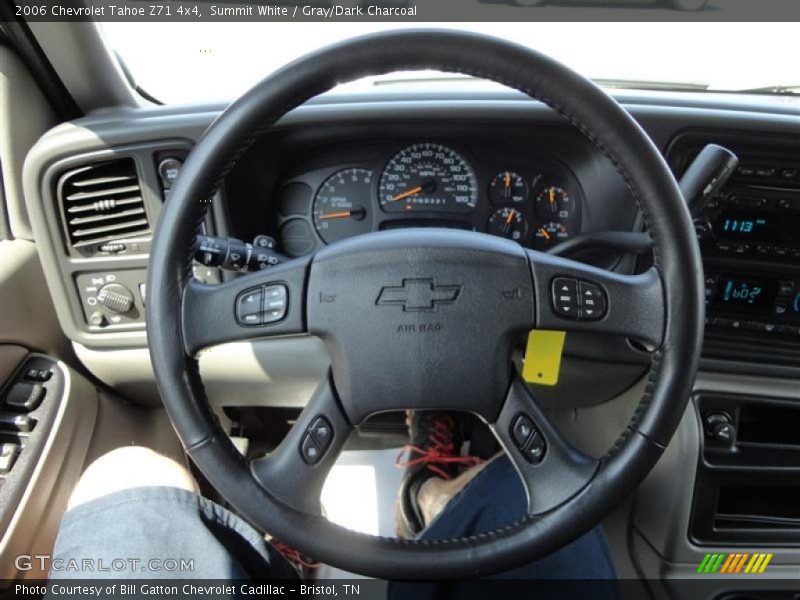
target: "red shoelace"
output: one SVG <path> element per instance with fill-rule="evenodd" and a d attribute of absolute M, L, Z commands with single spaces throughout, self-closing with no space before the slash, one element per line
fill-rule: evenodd
<path fill-rule="evenodd" d="M 473 456 L 463 456 L 458 454 L 453 441 L 455 424 L 450 416 L 444 415 L 434 421 L 427 439 L 430 445 L 425 449 L 415 445 L 407 445 L 402 448 L 395 462 L 396 466 L 403 468 L 423 464 L 431 471 L 443 479 L 447 480 L 451 479 L 451 475 L 439 465 L 456 464 L 474 466 L 484 462 L 480 458 Z M 408 458 L 403 460 L 402 456 L 408 452 Z"/>
<path fill-rule="evenodd" d="M 295 549 L 273 538 L 270 543 L 288 560 L 293 563 L 298 564 L 309 569 L 315 569 L 320 567 L 320 563 L 316 562 L 309 562 L 311 559 Z"/>

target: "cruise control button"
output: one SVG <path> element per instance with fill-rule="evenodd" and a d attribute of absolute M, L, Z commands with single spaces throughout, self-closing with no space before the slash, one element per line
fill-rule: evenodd
<path fill-rule="evenodd" d="M 546 449 L 546 445 L 544 439 L 537 433 L 534 434 L 524 447 L 523 452 L 524 455 L 527 460 L 535 464 L 540 463 L 544 457 Z"/>
<path fill-rule="evenodd" d="M 554 309 L 556 313 L 562 316 L 574 319 L 580 319 L 578 299 L 578 282 L 569 278 L 558 277 L 552 281 L 552 300 Z"/>
<path fill-rule="evenodd" d="M 262 324 L 262 316 L 261 318 L 263 293 L 262 288 L 256 288 L 247 291 L 240 295 L 237 301 L 236 312 L 237 319 L 240 324 L 250 326 Z"/>
<path fill-rule="evenodd" d="M 300 450 L 304 461 L 310 465 L 316 464 L 322 456 L 322 452 L 317 443 L 312 436 L 311 433 L 306 433 L 301 444 Z"/>
<path fill-rule="evenodd" d="M 526 415 L 519 415 L 514 422 L 512 429 L 512 436 L 519 449 L 525 448 L 524 447 L 534 430 L 532 421 Z"/>
<path fill-rule="evenodd" d="M 313 423 L 310 428 L 310 431 L 320 448 L 324 451 L 329 445 L 332 438 L 333 432 L 329 422 L 323 417 L 318 417 Z"/>
<path fill-rule="evenodd" d="M 263 314 L 263 323 L 267 324 L 276 322 L 281 320 L 286 316 L 288 303 L 288 292 L 286 286 L 282 284 L 276 284 L 265 287 L 264 291 Z"/>

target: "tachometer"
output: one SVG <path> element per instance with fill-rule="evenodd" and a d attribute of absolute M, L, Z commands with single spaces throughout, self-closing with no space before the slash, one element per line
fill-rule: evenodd
<path fill-rule="evenodd" d="M 379 187 L 379 199 L 382 209 L 387 212 L 433 211 L 437 212 L 466 213 L 472 211 L 476 206 L 478 195 L 478 188 L 475 173 L 469 164 L 453 150 L 442 145 L 430 143 L 420 143 L 405 148 L 392 157 L 382 172 Z"/>
<path fill-rule="evenodd" d="M 368 213 L 372 190 L 373 173 L 369 170 L 358 168 L 351 168 L 336 172 L 325 180 L 315 196 L 313 208 L 313 219 L 316 230 L 325 243 L 329 244 L 342 239 L 369 232 L 373 226 Z"/>

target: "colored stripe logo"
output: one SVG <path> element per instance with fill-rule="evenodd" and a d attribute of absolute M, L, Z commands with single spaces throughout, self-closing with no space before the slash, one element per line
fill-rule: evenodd
<path fill-rule="evenodd" d="M 765 571 L 773 556 L 773 553 L 716 553 L 712 554 L 706 554 L 697 569 L 697 574 L 760 574 Z"/>

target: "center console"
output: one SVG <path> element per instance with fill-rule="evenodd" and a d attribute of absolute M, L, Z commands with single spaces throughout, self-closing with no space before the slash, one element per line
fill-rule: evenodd
<path fill-rule="evenodd" d="M 798 142 L 791 139 L 746 137 L 725 133 L 692 132 L 678 136 L 667 155 L 677 175 L 686 167 L 705 143 L 714 142 L 732 149 L 740 158 L 739 166 L 724 189 L 711 199 L 694 221 L 695 228 L 703 257 L 706 288 L 706 340 L 704 351 L 706 357 L 785 365 L 800 364 L 800 166 Z"/>

